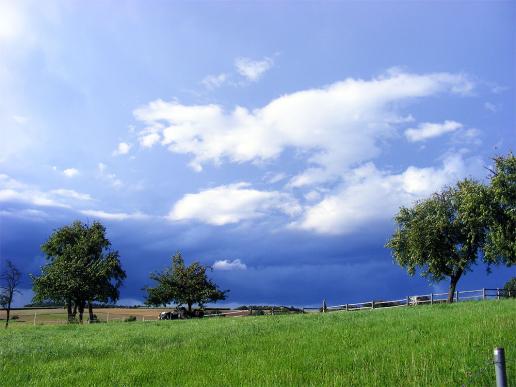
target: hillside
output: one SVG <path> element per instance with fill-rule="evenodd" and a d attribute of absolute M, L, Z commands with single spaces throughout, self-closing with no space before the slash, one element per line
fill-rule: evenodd
<path fill-rule="evenodd" d="M 35 385 L 101 384 L 106 385 L 354 385 L 494 385 L 494 368 L 488 364 L 495 346 L 506 347 L 509 379 L 516 380 L 516 300 L 505 300 L 368 311 L 318 314 L 205 319 L 201 320 L 50 326 L 26 326 L 13 324 L 13 328 L 0 330 L 0 386 Z"/>

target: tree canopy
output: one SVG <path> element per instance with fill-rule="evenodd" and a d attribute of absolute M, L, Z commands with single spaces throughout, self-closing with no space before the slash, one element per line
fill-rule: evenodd
<path fill-rule="evenodd" d="M 119 289 L 126 275 L 121 265 L 118 252 L 110 250 L 111 243 L 105 236 L 105 227 L 97 221 L 90 225 L 75 221 L 71 225 L 65 226 L 53 232 L 49 238 L 42 246 L 42 251 L 46 254 L 47 264 L 42 267 L 42 275 L 33 277 L 34 302 L 41 302 L 47 300 L 66 303 L 67 307 L 69 320 L 74 320 L 72 305 L 79 309 L 79 318 L 81 322 L 85 304 L 88 303 L 90 314 L 92 320 L 92 302 L 116 302 L 119 297 Z"/>
<path fill-rule="evenodd" d="M 494 158 L 494 168 L 491 172 L 490 180 L 491 210 L 488 217 L 487 222 L 489 226 L 485 248 L 486 259 L 491 262 L 498 263 L 502 262 L 508 265 L 516 264 L 516 158 L 512 153 L 505 157 L 499 156 Z"/>
<path fill-rule="evenodd" d="M 513 154 L 507 156 L 494 158 L 495 166 L 490 179 L 490 185 L 486 185 L 470 179 L 459 181 L 455 186 L 446 188 L 427 199 L 416 202 L 412 208 L 402 207 L 395 218 L 397 229 L 385 246 L 391 248 L 395 262 L 406 269 L 410 275 L 414 275 L 418 269 L 423 277 L 429 278 L 433 282 L 438 282 L 448 277 L 450 281 L 448 300 L 452 302 L 457 283 L 463 274 L 467 272 L 480 259 L 489 265 L 504 263 L 510 266 L 516 262 L 516 161 Z"/>
<path fill-rule="evenodd" d="M 179 308 L 182 305 L 187 305 L 189 314 L 192 312 L 192 305 L 197 304 L 202 307 L 209 302 L 214 302 L 225 299 L 228 291 L 223 291 L 218 288 L 216 284 L 207 277 L 207 271 L 209 267 L 203 265 L 198 262 L 194 262 L 187 267 L 182 256 L 178 251 L 172 258 L 171 266 L 167 268 L 161 273 L 152 273 L 149 277 L 157 283 L 155 287 L 146 287 L 145 290 L 147 291 L 146 304 L 151 305 L 166 305 L 174 302 Z"/>
<path fill-rule="evenodd" d="M 395 260 L 400 266 L 405 267 L 410 275 L 414 275 L 417 269 L 421 269 L 421 274 L 434 282 L 439 282 L 446 277 L 450 277 L 449 302 L 453 302 L 453 294 L 460 278 L 476 262 L 485 239 L 486 229 L 482 221 L 486 209 L 489 204 L 488 195 L 484 186 L 472 180 L 463 180 L 439 193 L 435 193 L 431 198 L 417 202 L 412 208 L 402 207 L 395 218 L 398 228 L 386 246 L 391 248 Z"/>

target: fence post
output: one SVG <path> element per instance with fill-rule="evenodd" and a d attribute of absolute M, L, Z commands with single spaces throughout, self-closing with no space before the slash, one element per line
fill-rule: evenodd
<path fill-rule="evenodd" d="M 459 292 L 457 289 L 456 293 L 456 297 L 455 295 L 456 301 L 457 302 L 459 302 Z"/>
<path fill-rule="evenodd" d="M 494 349 L 494 360 L 493 362 L 495 366 L 496 382 L 496 387 L 507 387 L 507 379 L 505 361 L 505 357 L 504 348 L 499 347 Z"/>
<path fill-rule="evenodd" d="M 500 291 L 498 287 L 497 289 L 497 300 L 501 299 L 500 298 Z"/>
<path fill-rule="evenodd" d="M 142 316 L 142 321 L 145 322 L 145 316 Z"/>
<path fill-rule="evenodd" d="M 375 301 L 373 301 L 375 300 L 371 301 L 372 309 L 375 309 Z"/>
<path fill-rule="evenodd" d="M 347 312 L 348 310 L 348 305 L 346 302 L 345 309 Z"/>
<path fill-rule="evenodd" d="M 109 323 L 109 312 L 107 312 L 107 321 L 105 322 Z"/>
<path fill-rule="evenodd" d="M 486 290 L 484 287 L 482 290 L 482 299 L 485 300 L 486 298 Z"/>
<path fill-rule="evenodd" d="M 36 317 L 37 313 L 35 311 L 34 315 L 33 324 L 35 327 L 36 323 Z"/>
<path fill-rule="evenodd" d="M 431 293 L 431 299 L 430 297 L 431 305 L 433 305 L 434 297 L 433 293 Z"/>
<path fill-rule="evenodd" d="M 406 301 L 406 306 L 410 306 L 410 296 L 407 296 Z"/>

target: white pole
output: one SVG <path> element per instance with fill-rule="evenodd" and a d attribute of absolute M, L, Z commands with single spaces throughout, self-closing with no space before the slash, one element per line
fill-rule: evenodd
<path fill-rule="evenodd" d="M 35 311 L 34 316 L 33 324 L 35 327 L 36 323 L 36 313 Z"/>
<path fill-rule="evenodd" d="M 143 322 L 145 322 L 145 316 L 143 316 L 142 319 Z"/>
<path fill-rule="evenodd" d="M 108 324 L 109 320 L 109 312 L 107 312 L 107 321 L 106 321 Z"/>

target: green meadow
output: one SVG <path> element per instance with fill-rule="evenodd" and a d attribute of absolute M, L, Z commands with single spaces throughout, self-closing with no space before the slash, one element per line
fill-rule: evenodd
<path fill-rule="evenodd" d="M 235 318 L 218 318 L 181 321 L 135 322 L 82 325 L 33 326 L 13 323 L 11 328 L 0 330 L 0 386 L 127 385 L 270 385 L 313 385 L 364 386 L 368 385 L 419 386 L 479 386 L 494 385 L 494 368 L 490 363 L 494 346 L 503 346 L 506 350 L 509 381 L 516 382 L 516 299 L 442 305 L 319 314 L 263 316 Z"/>

